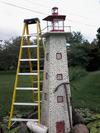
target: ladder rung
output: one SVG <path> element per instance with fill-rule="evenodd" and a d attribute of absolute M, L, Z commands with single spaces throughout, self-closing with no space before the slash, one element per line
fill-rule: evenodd
<path fill-rule="evenodd" d="M 25 37 L 31 37 L 33 35 L 30 34 L 28 35 L 22 35 Z"/>
<path fill-rule="evenodd" d="M 21 47 L 23 48 L 37 48 L 37 45 L 25 45 L 23 46 Z"/>
<path fill-rule="evenodd" d="M 39 81 L 35 81 L 32 83 L 37 83 Z M 40 81 L 40 83 L 43 83 L 43 81 Z"/>
<path fill-rule="evenodd" d="M 32 90 L 37 91 L 38 89 L 38 88 L 26 87 L 17 87 L 16 90 Z"/>
<path fill-rule="evenodd" d="M 37 103 L 38 103 L 38 101 L 34 101 Z M 39 102 L 42 103 L 42 101 Z"/>
<path fill-rule="evenodd" d="M 34 93 L 38 93 L 38 91 L 34 91 Z M 39 92 L 42 93 L 42 91 Z"/>
<path fill-rule="evenodd" d="M 38 73 L 18 73 L 18 75 L 26 76 L 31 75 L 38 75 Z"/>
<path fill-rule="evenodd" d="M 34 91 L 35 94 L 39 92 L 38 91 Z M 44 91 L 39 91 L 41 93 Z"/>
<path fill-rule="evenodd" d="M 33 34 L 28 34 L 26 36 L 26 34 L 22 36 L 27 37 L 33 37 L 37 35 L 36 33 L 31 33 Z"/>
<path fill-rule="evenodd" d="M 44 61 L 44 58 L 40 58 L 40 61 Z"/>
<path fill-rule="evenodd" d="M 38 103 L 14 103 L 14 105 L 18 105 L 27 106 L 38 106 Z"/>
<path fill-rule="evenodd" d="M 44 70 L 40 70 L 40 72 L 44 72 Z"/>
<path fill-rule="evenodd" d="M 20 61 L 37 61 L 39 59 L 20 59 Z"/>
<path fill-rule="evenodd" d="M 30 119 L 18 118 L 12 118 L 11 121 L 27 121 L 38 122 L 38 119 Z"/>

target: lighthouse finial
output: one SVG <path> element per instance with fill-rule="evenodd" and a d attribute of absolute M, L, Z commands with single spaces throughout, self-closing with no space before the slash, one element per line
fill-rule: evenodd
<path fill-rule="evenodd" d="M 52 10 L 52 15 L 58 15 L 58 7 L 53 7 Z"/>

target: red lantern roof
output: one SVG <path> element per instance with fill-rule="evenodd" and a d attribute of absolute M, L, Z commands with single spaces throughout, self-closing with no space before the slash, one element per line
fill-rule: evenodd
<path fill-rule="evenodd" d="M 51 21 L 55 20 L 53 19 L 58 19 L 65 20 L 66 16 L 64 15 L 60 15 L 54 16 L 55 15 L 50 15 L 48 16 L 42 20 Z"/>
<path fill-rule="evenodd" d="M 63 20 L 64 21 L 66 17 L 65 15 L 59 15 L 58 12 L 58 8 L 57 7 L 53 7 L 52 10 L 52 15 L 50 15 L 43 19 L 43 20 L 48 21 L 53 21 L 55 19 Z"/>

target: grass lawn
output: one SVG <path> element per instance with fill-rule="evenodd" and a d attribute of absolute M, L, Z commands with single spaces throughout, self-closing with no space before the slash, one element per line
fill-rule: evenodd
<path fill-rule="evenodd" d="M 0 107 L 2 111 L 2 115 L 4 116 L 9 114 L 7 113 L 9 113 L 12 100 L 13 90 L 15 78 L 15 72 L 0 72 Z M 18 91 L 17 89 L 16 97 L 16 101 L 19 102 L 31 102 L 29 103 L 33 102 L 33 100 L 32 91 L 24 91 L 24 95 L 23 96 L 23 91 Z M 19 82 L 18 83 L 18 87 L 32 87 L 32 84 L 30 76 L 20 76 Z M 22 106 L 21 111 L 26 110 L 28 109 L 25 107 L 23 107 Z M 19 110 L 18 106 L 17 108 L 16 106 L 15 111 L 16 109 Z M 36 84 L 33 85 L 36 86 Z M 32 107 L 27 108 L 29 109 L 30 108 Z M 36 81 L 36 76 L 35 79 Z M 42 76 L 41 77 L 42 79 Z"/>
<path fill-rule="evenodd" d="M 0 105 L 2 112 L 3 115 L 8 114 L 11 101 L 12 97 L 12 90 L 14 82 L 15 77 L 15 73 L 7 72 L 0 72 Z"/>
<path fill-rule="evenodd" d="M 84 72 L 82 77 L 82 75 L 75 79 L 71 82 L 72 97 L 73 105 L 77 107 L 89 108 L 89 109 L 100 113 L 100 71 L 95 71 L 97 72 L 89 72 L 84 74 Z M 80 71 L 79 75 L 81 73 Z M 77 77 L 77 74 L 76 75 Z"/>
<path fill-rule="evenodd" d="M 79 69 L 73 68 L 75 69 L 71 69 L 70 76 L 71 82 L 72 100 L 74 106 L 77 107 L 89 108 L 90 109 L 97 112 L 100 112 L 100 71 L 92 72 L 87 72 L 81 69 Z M 15 77 L 15 72 L 0 72 L 0 108 L 2 108 L 2 112 L 3 116 L 7 114 L 10 110 L 10 108 L 12 97 L 13 88 Z M 24 96 L 22 91 L 21 94 L 19 91 L 17 94 L 17 99 L 22 102 L 26 100 L 26 102 L 32 102 L 32 96 L 31 98 L 32 92 L 29 92 L 27 90 Z M 29 77 L 25 78 L 21 78 L 19 84 L 19 86 L 23 86 L 31 87 L 30 79 Z"/>

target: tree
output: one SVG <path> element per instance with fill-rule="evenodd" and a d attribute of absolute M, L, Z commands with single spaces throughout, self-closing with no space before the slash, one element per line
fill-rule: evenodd
<path fill-rule="evenodd" d="M 16 68 L 18 57 L 19 50 L 21 38 L 19 37 L 15 38 L 13 40 L 13 38 L 7 41 L 5 41 L 5 43 L 2 49 L 2 51 L 0 57 L 0 69 L 3 70 L 13 69 Z"/>
<path fill-rule="evenodd" d="M 5 46 L 4 44 L 2 51 L 0 48 L 0 70 L 7 70 L 11 69 L 15 70 L 17 66 L 19 53 L 21 41 L 21 37 L 15 37 L 17 38 L 13 38 L 7 41 L 5 41 Z M 27 59 L 28 57 L 28 49 L 26 48 L 27 49 L 23 49 L 22 56 L 23 59 Z M 37 58 L 37 53 L 35 48 L 33 49 L 34 48 L 30 48 L 30 51 L 33 58 Z M 28 68 L 29 70 L 29 62 L 21 62 L 21 69 L 24 69 L 22 68 L 26 69 Z M 41 58 L 45 57 L 44 56 L 43 48 L 40 49 Z M 34 62 L 34 67 L 36 67 L 32 69 L 35 69 L 37 68 L 37 62 Z M 36 41 L 32 42 L 31 40 L 30 42 L 30 46 L 31 44 L 35 45 L 36 43 Z M 27 45 L 27 42 L 25 38 L 24 41 L 24 45 Z M 43 67 L 43 62 L 42 60 L 42 66 L 40 67 Z"/>
<path fill-rule="evenodd" d="M 100 45 L 100 28 L 98 28 L 97 32 L 97 36 L 96 34 L 97 37 L 99 47 Z"/>
<path fill-rule="evenodd" d="M 86 69 L 89 71 L 93 71 L 100 70 L 100 50 L 99 50 L 97 45 L 93 44 L 91 44 L 90 47 L 88 54 L 89 60 L 88 64 Z"/>
<path fill-rule="evenodd" d="M 69 38 L 67 38 L 67 43 L 71 44 L 68 47 L 68 58 L 69 66 L 79 66 L 84 68 L 89 71 L 93 71 L 98 70 L 100 69 L 100 47 L 99 40 L 100 42 L 99 33 L 100 32 L 98 29 L 97 39 L 94 39 L 91 44 L 90 42 L 89 44 L 88 40 L 84 39 L 83 35 L 79 32 L 73 32 Z M 17 37 L 15 38 L 10 39 L 12 40 L 5 41 L 5 45 L 2 47 L 0 47 L 0 70 L 6 70 L 13 69 L 15 70 L 17 66 L 19 51 L 20 47 L 21 37 Z M 37 58 L 36 49 L 31 49 L 32 57 Z M 27 49 L 24 49 L 24 52 L 22 52 L 22 58 L 28 58 L 27 55 Z M 43 47 L 40 51 L 40 57 L 43 58 L 44 58 L 44 56 Z M 26 69 L 29 68 L 29 64 L 27 61 L 27 68 L 25 68 L 24 63 L 23 61 L 23 64 L 21 63 L 22 68 L 24 68 Z M 37 66 L 37 64 L 34 64 L 34 66 L 33 70 L 35 70 Z M 41 67 L 42 69 L 43 67 L 43 62 L 42 60 Z M 31 42 L 31 44 L 36 44 L 36 42 Z M 27 43 L 25 38 L 24 40 L 25 44 Z M 40 43 L 41 45 L 41 42 Z"/>
<path fill-rule="evenodd" d="M 69 38 L 67 38 L 67 43 L 71 44 L 69 45 L 74 44 L 82 44 L 85 40 L 83 36 L 80 32 L 75 32 L 71 33 L 71 34 Z"/>
<path fill-rule="evenodd" d="M 86 68 L 88 64 L 89 59 L 88 54 L 88 50 L 90 43 L 86 40 L 84 39 L 83 35 L 79 32 L 73 32 L 69 38 L 70 39 L 66 41 L 69 43 L 70 43 L 70 45 L 68 49 L 68 58 L 69 66 L 76 66 L 85 67 Z"/>
<path fill-rule="evenodd" d="M 75 44 L 70 46 L 70 50 L 68 50 L 68 58 L 69 66 L 79 66 L 85 68 L 87 67 L 89 61 L 88 50 L 88 44 L 80 45 L 82 44 Z"/>
<path fill-rule="evenodd" d="M 98 32 L 97 37 L 97 39 L 95 39 L 91 42 L 93 43 L 90 43 L 86 40 L 84 38 L 82 34 L 78 32 L 76 34 L 75 32 L 71 34 L 71 36 L 68 41 L 70 44 L 69 48 L 68 49 L 68 58 L 69 66 L 80 66 L 84 68 L 89 71 L 93 71 L 100 70 L 100 28 L 96 31 Z"/>
<path fill-rule="evenodd" d="M 100 70 L 100 27 L 97 31 L 97 36 L 96 34 L 97 38 L 92 41 L 90 47 L 90 51 L 89 49 L 88 55 L 90 58 L 89 63 L 87 67 L 87 70 L 91 71 Z"/>

